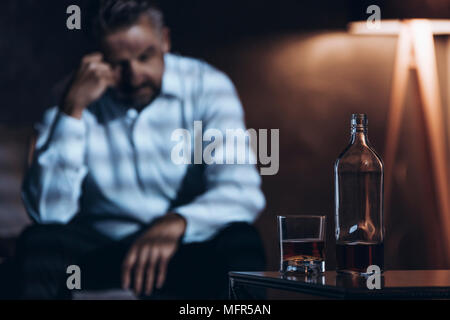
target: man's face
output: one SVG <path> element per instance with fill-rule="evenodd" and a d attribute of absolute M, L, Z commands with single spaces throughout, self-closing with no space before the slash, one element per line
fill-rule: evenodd
<path fill-rule="evenodd" d="M 123 28 L 106 35 L 102 41 L 102 46 L 105 57 L 105 61 L 111 65 L 119 80 L 116 87 L 113 91 L 118 99 L 122 101 L 129 106 L 141 109 L 146 106 L 157 96 L 161 89 L 164 70 L 164 54 L 168 52 L 170 48 L 170 43 L 167 29 L 159 30 L 154 28 L 147 17 L 143 16 L 136 23 L 129 27 Z"/>

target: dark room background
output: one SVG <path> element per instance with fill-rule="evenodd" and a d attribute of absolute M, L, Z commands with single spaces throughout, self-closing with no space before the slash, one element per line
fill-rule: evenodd
<path fill-rule="evenodd" d="M 376 150 L 383 156 L 387 115 L 396 43 L 396 36 L 365 37 L 351 35 L 346 31 L 347 22 L 367 19 L 366 8 L 373 3 L 380 6 L 383 18 L 406 18 L 421 15 L 438 18 L 450 18 L 449 1 L 332 1 L 297 1 L 291 0 L 269 1 L 227 1 L 205 0 L 182 1 L 166 0 L 160 3 L 171 31 L 174 52 L 203 59 L 227 73 L 234 82 L 243 102 L 248 128 L 280 129 L 280 170 L 277 176 L 263 177 L 263 189 L 267 199 L 267 208 L 256 222 L 265 242 L 270 270 L 278 267 L 278 252 L 275 215 L 324 213 L 328 219 L 327 265 L 334 268 L 333 163 L 349 140 L 349 121 L 351 113 L 367 113 L 369 118 L 369 137 Z M 0 237 L 14 237 L 29 223 L 20 201 L 20 188 L 32 126 L 53 102 L 52 88 L 76 67 L 81 57 L 96 48 L 89 35 L 91 19 L 98 1 L 77 0 L 3 0 L 0 7 Z M 450 268 L 450 253 L 440 252 L 442 233 L 436 213 L 434 197 L 427 173 L 429 159 L 424 155 L 422 146 L 426 143 L 420 135 L 421 117 L 416 108 L 417 100 L 413 94 L 408 94 L 406 115 L 401 137 L 402 143 L 396 163 L 392 202 L 386 209 L 386 267 L 391 268 Z M 450 63 L 448 37 L 436 37 L 436 43 L 446 126 L 449 138 L 449 88 Z M 66 28 L 66 8 L 72 4 L 80 5 L 82 12 L 82 31 L 71 31 Z"/>

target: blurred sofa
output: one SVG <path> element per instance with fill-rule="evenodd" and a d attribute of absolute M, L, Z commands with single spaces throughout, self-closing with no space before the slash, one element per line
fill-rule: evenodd
<path fill-rule="evenodd" d="M 22 204 L 20 192 L 23 174 L 26 166 L 27 152 L 30 137 L 33 129 L 26 126 L 22 126 L 0 125 L 0 239 L 3 239 L 0 252 L 10 254 L 13 243 L 10 239 L 15 237 L 31 222 L 26 213 Z"/>

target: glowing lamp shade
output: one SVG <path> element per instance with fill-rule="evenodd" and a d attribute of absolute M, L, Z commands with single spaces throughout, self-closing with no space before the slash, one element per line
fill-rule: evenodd
<path fill-rule="evenodd" d="M 348 26 L 349 32 L 353 34 L 368 35 L 399 35 L 405 24 L 414 23 L 420 22 L 428 24 L 429 28 L 430 28 L 433 35 L 446 35 L 450 34 L 450 20 L 436 19 L 431 20 L 427 19 L 406 19 L 404 20 L 382 20 L 378 28 L 373 27 L 369 28 L 366 21 L 351 22 Z"/>

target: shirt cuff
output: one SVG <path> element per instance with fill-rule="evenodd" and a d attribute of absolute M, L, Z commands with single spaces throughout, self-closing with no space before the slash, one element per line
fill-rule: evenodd
<path fill-rule="evenodd" d="M 203 205 L 197 205 L 194 203 L 171 210 L 175 213 L 183 217 L 186 221 L 186 229 L 181 243 L 185 243 L 200 242 L 205 241 L 212 237 L 216 232 L 219 228 L 214 228 L 212 225 L 206 226 L 200 221 L 202 216 L 203 218 L 207 216 L 205 208 Z M 207 218 L 211 219 L 210 217 Z"/>

